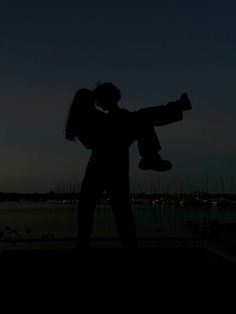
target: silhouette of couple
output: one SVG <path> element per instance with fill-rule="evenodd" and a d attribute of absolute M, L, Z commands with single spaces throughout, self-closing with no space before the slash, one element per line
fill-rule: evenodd
<path fill-rule="evenodd" d="M 159 152 L 161 148 L 154 126 L 160 126 L 183 120 L 183 111 L 191 110 L 191 104 L 186 93 L 181 96 L 179 100 L 170 102 L 165 105 L 144 108 L 136 111 L 131 112 L 126 109 L 122 109 L 117 105 L 121 98 L 121 94 L 119 89 L 111 83 L 101 83 L 92 91 L 85 89 L 78 90 L 71 105 L 68 116 L 65 135 L 66 139 L 74 141 L 77 137 L 86 148 L 91 150 L 91 155 L 89 160 L 81 187 L 78 214 L 78 250 L 85 255 L 88 249 L 93 225 L 93 218 L 97 200 L 101 197 L 102 193 L 106 190 L 108 194 L 115 219 L 117 230 L 124 247 L 126 253 L 128 257 L 135 257 L 137 248 L 134 218 L 131 206 L 131 202 L 129 190 L 129 146 L 137 140 L 138 142 L 138 147 L 141 158 L 139 164 L 139 168 L 143 170 L 151 170 L 163 172 L 169 170 L 172 166 L 171 161 L 161 159 Z"/>

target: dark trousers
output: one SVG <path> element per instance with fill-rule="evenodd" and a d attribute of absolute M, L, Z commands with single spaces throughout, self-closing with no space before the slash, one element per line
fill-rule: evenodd
<path fill-rule="evenodd" d="M 114 166 L 115 170 L 110 168 L 106 165 L 103 165 L 95 161 L 89 161 L 81 188 L 78 212 L 78 249 L 83 251 L 88 249 L 93 226 L 93 219 L 96 206 L 96 201 L 99 200 L 105 189 L 108 193 L 110 198 L 110 202 L 114 216 L 118 233 L 127 253 L 133 253 L 136 249 L 136 233 L 133 213 L 132 210 L 129 189 L 129 174 L 120 167 Z M 116 165 L 120 165 L 118 161 Z"/>
<path fill-rule="evenodd" d="M 157 135 L 155 131 L 154 126 L 161 126 L 173 123 L 179 121 L 183 120 L 183 115 L 182 110 L 178 109 L 175 102 L 171 102 L 166 105 L 160 106 L 151 107 L 143 108 L 132 113 L 133 117 L 133 127 L 134 133 L 133 137 L 138 140 L 138 146 L 139 152 L 142 157 L 146 157 L 156 155 L 161 150 L 161 146 Z"/>
<path fill-rule="evenodd" d="M 157 135 L 153 126 L 149 125 L 144 125 L 144 126 L 141 131 L 140 129 L 137 133 L 137 136 L 138 148 L 140 156 L 146 158 L 144 157 L 149 157 L 157 155 L 161 149 L 161 147 L 158 136 Z"/>

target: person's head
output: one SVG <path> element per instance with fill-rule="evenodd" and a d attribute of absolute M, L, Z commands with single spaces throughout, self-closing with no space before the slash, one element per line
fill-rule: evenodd
<path fill-rule="evenodd" d="M 100 107 L 104 110 L 108 110 L 109 111 L 113 108 L 117 106 L 117 104 L 121 98 L 121 94 L 119 89 L 111 83 L 102 83 L 97 85 L 93 92 L 96 103 L 96 105 Z"/>
<path fill-rule="evenodd" d="M 79 89 L 76 93 L 70 106 L 69 112 L 66 124 L 65 134 L 65 138 L 69 140 L 75 140 L 76 135 L 76 127 L 78 123 L 78 117 L 84 113 L 88 112 L 94 109 L 95 107 L 95 102 L 93 92 L 88 89 L 82 88 L 84 89 Z"/>
<path fill-rule="evenodd" d="M 93 92 L 88 89 L 82 88 L 84 89 L 80 89 L 75 93 L 73 101 L 70 108 L 70 111 L 73 111 L 73 113 L 84 111 L 88 111 L 94 108 L 95 106 L 95 102 Z"/>

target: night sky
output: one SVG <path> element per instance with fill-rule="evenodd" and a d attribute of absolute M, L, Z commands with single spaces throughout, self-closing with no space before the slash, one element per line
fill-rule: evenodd
<path fill-rule="evenodd" d="M 236 1 L 224 0 L 182 0 L 170 1 L 166 0 L 84 1 L 34 1 L 0 0 L 0 36 L 1 40 L 0 59 L 0 81 L 1 85 L 0 100 L 1 107 L 0 122 L 1 157 L 0 170 L 0 192 L 46 192 L 54 189 L 55 183 L 75 176 L 81 180 L 84 173 L 89 153 L 79 142 L 70 142 L 64 139 L 63 131 L 70 103 L 77 89 L 83 87 L 94 88 L 98 81 L 111 81 L 121 89 L 122 95 L 120 106 L 133 110 L 147 106 L 161 105 L 176 99 L 186 91 L 192 101 L 193 111 L 184 113 L 184 121 L 157 129 L 162 146 L 161 157 L 171 160 L 174 165 L 173 170 L 161 175 L 152 171 L 144 172 L 137 168 L 139 158 L 136 144 L 130 149 L 130 177 L 133 190 L 148 190 L 160 180 L 167 185 L 175 181 L 177 186 L 184 182 L 191 189 L 202 187 L 206 170 L 211 190 L 220 190 L 235 191 L 236 173 L 235 159 L 236 155 L 235 135 L 236 131 Z"/>

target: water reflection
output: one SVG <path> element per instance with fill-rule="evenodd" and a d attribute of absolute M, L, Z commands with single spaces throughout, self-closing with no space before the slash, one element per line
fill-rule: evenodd
<path fill-rule="evenodd" d="M 30 238 L 40 238 L 46 234 L 53 234 L 55 238 L 73 238 L 76 234 L 76 216 L 77 204 L 50 204 L 42 202 L 28 202 L 22 203 L 0 203 L 0 233 L 9 228 L 14 231 L 22 238 L 29 238 L 29 229 L 30 231 Z M 197 207 L 177 206 L 173 204 L 165 205 L 155 204 L 151 205 L 137 204 L 133 206 L 138 235 L 141 238 L 150 237 L 152 238 L 174 236 L 183 236 L 192 234 L 189 229 L 183 227 L 186 223 L 190 221 L 195 224 L 205 221 L 206 225 L 218 220 L 219 223 L 232 223 L 236 222 L 236 211 L 233 207 L 227 208 L 213 207 Z M 117 234 L 114 219 L 110 208 L 107 204 L 102 204 L 97 206 L 94 222 L 94 226 L 93 237 L 117 237 Z"/>

